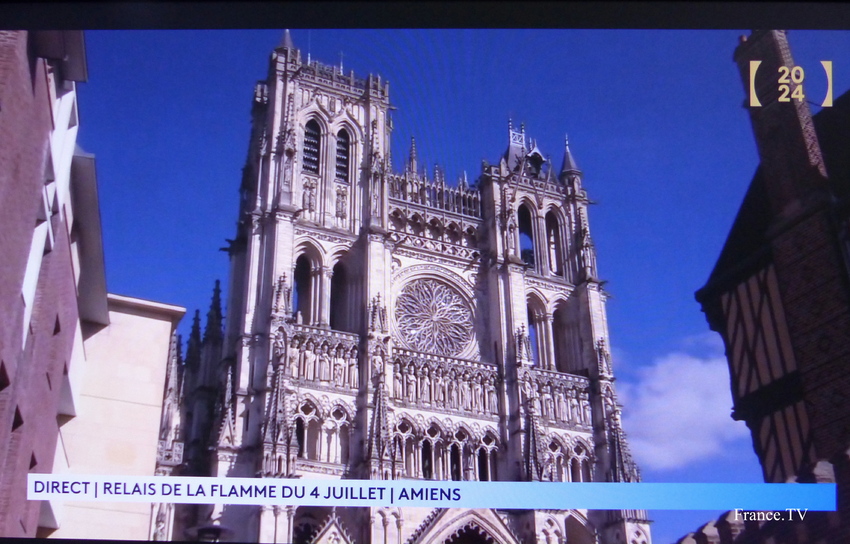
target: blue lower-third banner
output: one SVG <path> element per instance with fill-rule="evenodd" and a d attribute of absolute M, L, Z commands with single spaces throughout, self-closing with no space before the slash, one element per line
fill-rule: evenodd
<path fill-rule="evenodd" d="M 28 474 L 28 500 L 57 500 L 120 502 L 153 502 L 259 505 L 365 506 L 396 506 L 460 508 L 621 510 L 628 509 L 665 510 L 769 510 L 802 509 L 826 511 L 836 510 L 836 484 L 674 483 L 573 483 L 551 482 L 483 482 L 404 480 L 325 480 L 210 477 L 146 477 L 128 476 Z"/>

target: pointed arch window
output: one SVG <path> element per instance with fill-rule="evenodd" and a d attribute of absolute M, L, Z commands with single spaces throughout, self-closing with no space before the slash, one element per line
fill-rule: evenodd
<path fill-rule="evenodd" d="M 546 228 L 546 237 L 549 265 L 549 269 L 552 275 L 559 276 L 564 276 L 564 249 L 562 245 L 562 241 L 560 229 L 560 223 L 554 211 L 551 211 L 546 214 L 545 220 Z"/>
<path fill-rule="evenodd" d="M 311 120 L 305 125 L 304 146 L 303 156 L 304 160 L 303 171 L 319 175 L 319 165 L 321 134 L 321 130 L 317 121 Z"/>
<path fill-rule="evenodd" d="M 528 305 L 527 312 L 528 330 L 529 342 L 531 350 L 530 356 L 534 367 L 542 367 L 541 356 L 544 346 L 542 340 L 543 329 L 542 317 L 539 311 L 530 304 Z"/>
<path fill-rule="evenodd" d="M 519 235 L 520 258 L 529 266 L 534 267 L 535 263 L 535 258 L 534 239 L 532 215 L 527 206 L 523 204 L 519 208 L 517 215 Z"/>
<path fill-rule="evenodd" d="M 461 447 L 456 443 L 451 445 L 450 450 L 450 476 L 452 481 L 461 481 L 463 472 L 462 467 Z"/>
<path fill-rule="evenodd" d="M 422 477 L 425 479 L 434 479 L 433 460 L 433 451 L 430 440 L 422 440 L 421 455 Z"/>
<path fill-rule="evenodd" d="M 583 362 L 582 353 L 582 345 L 579 330 L 579 325 L 574 315 L 574 301 L 561 301 L 556 307 L 553 317 L 553 331 L 554 365 L 558 371 L 568 373 L 582 373 Z"/>
<path fill-rule="evenodd" d="M 350 138 L 348 133 L 344 128 L 337 133 L 336 150 L 336 181 L 344 183 L 349 183 L 350 162 Z"/>
<path fill-rule="evenodd" d="M 312 324 L 312 266 L 309 258 L 305 255 L 302 255 L 297 258 L 293 276 L 294 280 L 293 299 L 293 309 L 297 318 L 300 314 L 301 323 Z"/>
<path fill-rule="evenodd" d="M 341 261 L 333 267 L 331 282 L 330 319 L 330 325 L 331 329 L 340 331 L 353 332 L 350 322 L 350 306 L 349 277 L 348 279 L 345 265 Z"/>

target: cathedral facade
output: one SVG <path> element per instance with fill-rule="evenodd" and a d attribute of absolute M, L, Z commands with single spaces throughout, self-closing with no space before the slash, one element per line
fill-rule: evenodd
<path fill-rule="evenodd" d="M 242 178 L 237 233 L 227 248 L 231 262 L 225 326 L 217 285 L 203 335 L 197 313 L 183 367 L 182 411 L 171 416 L 157 473 L 240 477 L 456 480 L 490 481 L 629 482 L 640 480 L 626 443 L 614 387 L 603 291 L 597 272 L 581 174 L 567 144 L 560 169 L 549 162 L 521 128 L 509 127 L 507 151 L 496 164 L 484 164 L 477 180 L 449 184 L 439 169 L 430 176 L 417 161 L 415 142 L 401 171 L 392 170 L 389 86 L 378 77 L 361 78 L 303 58 L 287 33 L 271 57 L 268 78 L 255 86 L 249 154 Z M 644 511 L 530 510 L 154 505 L 152 539 L 212 538 L 243 541 L 323 543 L 650 543 L 648 522 Z M 182 459 L 167 455 L 168 448 L 185 441 Z"/>

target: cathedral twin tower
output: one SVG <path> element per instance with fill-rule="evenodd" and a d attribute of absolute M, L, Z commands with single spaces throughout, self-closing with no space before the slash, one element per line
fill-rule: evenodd
<path fill-rule="evenodd" d="M 545 481 L 639 481 L 639 475 L 628 451 L 613 383 L 603 291 L 597 276 L 582 176 L 567 146 L 560 172 L 526 138 L 524 129 L 510 129 L 508 150 L 497 164 L 485 165 L 476 182 L 449 185 L 438 171 L 431 180 L 417 165 L 415 145 L 402 173 L 391 171 L 389 86 L 378 77 L 359 78 L 316 62 L 303 62 L 288 33 L 271 58 L 268 78 L 255 86 L 249 154 L 242 178 L 237 234 L 228 247 L 231 263 L 225 326 L 217 287 L 203 339 L 197 317 L 183 370 L 181 426 L 185 443 L 184 462 L 173 474 L 245 477 Z M 650 543 L 644 511 L 483 510 L 407 508 L 181 505 L 171 513 L 173 538 L 214 536 L 241 541 L 360 544 L 473 543 Z"/>

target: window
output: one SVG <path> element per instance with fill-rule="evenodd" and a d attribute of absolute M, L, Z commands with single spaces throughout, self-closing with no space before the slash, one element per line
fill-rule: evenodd
<path fill-rule="evenodd" d="M 434 475 L 433 472 L 432 459 L 433 461 L 432 449 L 430 441 L 424 440 L 422 444 L 422 475 L 424 479 L 433 479 Z"/>
<path fill-rule="evenodd" d="M 318 124 L 315 120 L 311 120 L 305 125 L 304 146 L 304 150 L 303 154 L 304 162 L 303 171 L 319 175 L 319 169 L 320 145 L 321 132 Z"/>
<path fill-rule="evenodd" d="M 461 450 L 458 444 L 452 444 L 450 451 L 450 473 L 452 481 L 458 481 L 462 480 Z"/>
<path fill-rule="evenodd" d="M 331 329 L 340 331 L 353 332 L 350 321 L 349 281 L 343 263 L 337 263 L 333 268 L 331 283 L 330 308 L 330 325 Z"/>
<path fill-rule="evenodd" d="M 349 183 L 350 161 L 350 140 L 348 132 L 344 129 L 337 134 L 336 161 L 336 180 L 345 183 Z"/>
<path fill-rule="evenodd" d="M 311 272 L 311 264 L 309 259 L 306 255 L 302 255 L 297 258 L 295 269 L 293 276 L 294 281 L 293 298 L 293 307 L 296 317 L 300 314 L 301 322 L 308 324 L 312 323 L 311 302 L 312 291 L 311 286 L 312 281 Z"/>
<path fill-rule="evenodd" d="M 552 275 L 559 276 L 565 276 L 564 267 L 563 250 L 559 222 L 555 212 L 551 211 L 545 216 L 547 245 L 549 265 L 549 269 Z"/>
<path fill-rule="evenodd" d="M 531 349 L 530 356 L 535 367 L 541 367 L 542 339 L 542 319 L 538 312 L 529 305 L 527 312 L 529 342 Z"/>
<path fill-rule="evenodd" d="M 521 205 L 518 211 L 519 244 L 520 248 L 520 257 L 528 266 L 533 267 L 535 263 L 534 239 L 532 217 L 531 213 L 526 205 Z"/>

